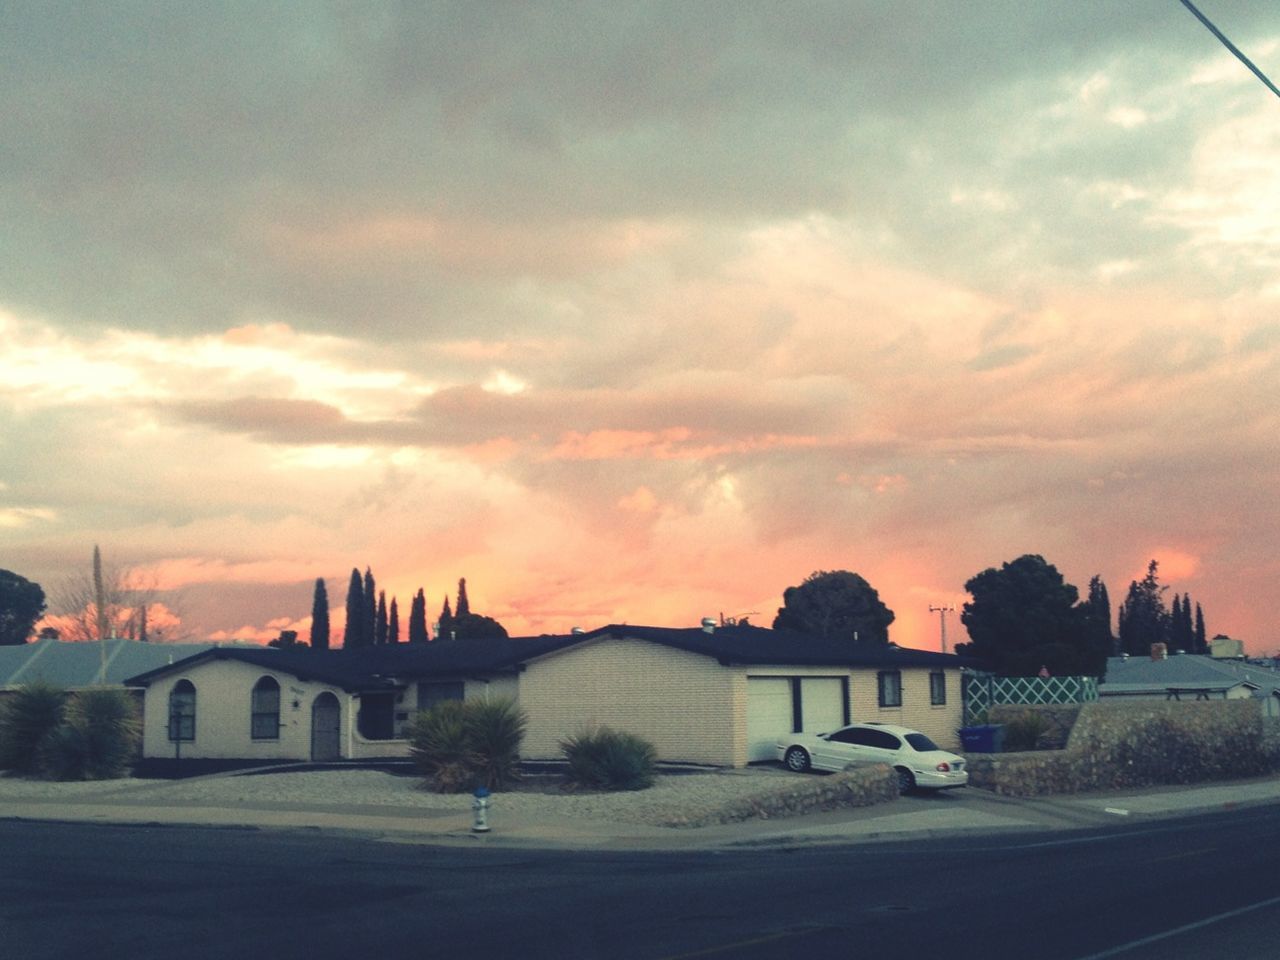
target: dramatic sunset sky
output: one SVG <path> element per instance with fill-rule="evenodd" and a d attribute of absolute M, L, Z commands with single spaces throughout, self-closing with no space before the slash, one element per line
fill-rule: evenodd
<path fill-rule="evenodd" d="M 769 624 L 786 587 L 823 568 L 860 572 L 898 615 L 890 637 L 903 646 L 938 648 L 937 604 L 963 602 L 968 577 L 1025 553 L 1041 553 L 1083 591 L 1101 573 L 1116 606 L 1153 556 L 1167 585 L 1203 604 L 1209 631 L 1243 638 L 1252 653 L 1273 653 L 1280 564 L 1280 102 L 1177 1 L 699 3 L 33 3 L 0 8 L 0 564 L 55 591 L 68 575 L 87 573 L 93 548 L 154 578 L 181 619 L 169 636 L 269 639 L 286 627 L 307 631 L 315 577 L 326 577 L 338 632 L 350 569 L 370 567 L 406 617 L 412 592 L 425 587 L 431 618 L 465 575 L 473 608 L 522 635 L 621 622 L 685 626 L 722 613 Z M 1201 0 L 1201 9 L 1272 78 L 1280 77 L 1280 18 L 1270 2 Z"/>

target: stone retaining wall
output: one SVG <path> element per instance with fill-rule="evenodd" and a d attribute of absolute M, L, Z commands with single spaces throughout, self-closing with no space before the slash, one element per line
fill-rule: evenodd
<path fill-rule="evenodd" d="M 691 809 L 669 818 L 661 825 L 672 827 L 700 827 L 758 819 L 773 819 L 844 808 L 868 806 L 899 799 L 898 777 L 892 768 L 884 764 L 872 764 L 825 776 L 797 776 L 792 784 L 700 810 Z"/>
<path fill-rule="evenodd" d="M 1276 737 L 1265 736 L 1259 703 L 1249 700 L 1197 702 L 1141 701 L 1082 704 L 1064 750 L 969 756 L 970 784 L 1004 795 L 1030 796 L 1248 777 L 1273 772 L 1277 760 Z"/>
<path fill-rule="evenodd" d="M 1030 705 L 1001 704 L 990 707 L 988 711 L 988 721 L 993 724 L 1007 724 L 1022 714 L 1033 713 L 1046 719 L 1047 728 L 1037 749 L 1059 750 L 1064 748 L 1077 719 L 1082 705 L 1078 703 L 1070 704 Z"/>

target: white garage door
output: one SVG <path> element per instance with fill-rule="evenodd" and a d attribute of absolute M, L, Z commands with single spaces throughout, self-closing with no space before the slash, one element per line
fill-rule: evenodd
<path fill-rule="evenodd" d="M 749 677 L 747 684 L 748 697 L 747 724 L 747 751 L 748 761 L 768 760 L 774 758 L 776 741 L 793 730 L 791 679 L 784 677 Z"/>
<path fill-rule="evenodd" d="M 845 725 L 844 688 L 840 678 L 801 678 L 801 702 L 803 731 L 815 733 L 831 731 Z"/>

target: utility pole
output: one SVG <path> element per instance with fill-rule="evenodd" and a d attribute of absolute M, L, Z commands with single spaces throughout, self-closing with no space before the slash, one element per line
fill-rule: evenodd
<path fill-rule="evenodd" d="M 955 608 L 954 605 L 940 605 L 936 606 L 931 604 L 928 611 L 938 613 L 940 617 L 941 645 L 941 652 L 947 653 L 947 634 L 946 617 L 948 612 L 954 612 Z"/>

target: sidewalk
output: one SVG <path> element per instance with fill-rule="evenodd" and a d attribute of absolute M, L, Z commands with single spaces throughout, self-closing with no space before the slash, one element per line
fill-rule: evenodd
<path fill-rule="evenodd" d="M 566 849 L 618 849 L 651 850 L 728 849 L 745 846 L 843 843 L 1035 829 L 1074 829 L 1120 822 L 1232 809 L 1280 801 L 1280 777 L 1222 784 L 1154 788 L 1143 791 L 1027 799 L 1004 798 L 973 788 L 936 795 L 907 796 L 894 803 L 772 820 L 757 820 L 700 828 L 670 828 L 548 815 L 519 817 L 503 811 L 502 794 L 493 796 L 488 814 L 489 833 L 474 833 L 470 797 L 458 796 L 456 812 L 425 811 L 409 807 L 268 802 L 215 806 L 190 801 L 159 803 L 149 798 L 130 799 L 126 793 L 97 797 L 7 800 L 0 803 L 0 818 L 126 824 L 183 825 L 260 829 L 317 829 L 347 832 L 392 842 L 540 847 Z"/>

